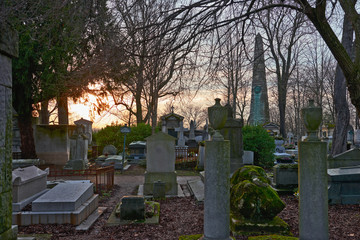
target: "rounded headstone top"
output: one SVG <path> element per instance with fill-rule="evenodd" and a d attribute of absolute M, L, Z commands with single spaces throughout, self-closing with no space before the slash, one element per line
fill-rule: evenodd
<path fill-rule="evenodd" d="M 108 145 L 104 147 L 102 154 L 105 155 L 116 155 L 117 153 L 117 148 L 113 145 Z"/>
<path fill-rule="evenodd" d="M 38 178 L 43 177 L 47 175 L 49 170 L 47 169 L 44 171 L 40 169 L 35 166 L 31 166 L 23 168 L 18 168 L 12 171 L 12 180 L 13 184 L 19 184 L 28 182 Z"/>

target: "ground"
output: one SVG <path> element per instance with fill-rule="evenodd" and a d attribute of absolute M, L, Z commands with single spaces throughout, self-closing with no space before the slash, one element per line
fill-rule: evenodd
<path fill-rule="evenodd" d="M 159 201 L 161 205 L 160 223 L 156 225 L 135 224 L 112 227 L 106 227 L 105 224 L 112 211 L 122 196 L 136 193 L 138 185 L 144 183 L 143 169 L 136 167 L 132 167 L 130 171 L 120 174 L 115 174 L 115 186 L 110 196 L 102 197 L 99 205 L 107 207 L 105 213 L 101 216 L 90 230 L 85 232 L 76 232 L 74 226 L 70 225 L 35 225 L 23 227 L 19 226 L 19 233 L 24 234 L 52 234 L 51 239 L 72 240 L 104 239 L 109 240 L 115 239 L 128 240 L 176 240 L 182 235 L 199 234 L 203 233 L 203 205 L 197 203 L 192 197 L 174 198 Z M 345 239 L 360 239 L 360 205 L 333 205 L 329 207 L 329 225 L 330 239 L 334 240 Z M 288 223 L 294 236 L 298 236 L 298 200 L 292 195 L 282 195 L 281 197 L 287 207 L 278 215 Z M 194 178 L 192 173 L 180 171 L 181 175 L 191 175 L 181 177 L 180 184 L 184 184 L 188 179 Z M 235 239 L 247 239 L 247 236 L 240 236 Z"/>

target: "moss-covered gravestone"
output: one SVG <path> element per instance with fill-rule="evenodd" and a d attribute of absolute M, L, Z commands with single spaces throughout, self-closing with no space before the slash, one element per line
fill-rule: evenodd
<path fill-rule="evenodd" d="M 274 233 L 289 234 L 289 228 L 287 224 L 276 215 L 282 211 L 285 206 L 284 204 L 276 192 L 270 186 L 270 181 L 267 176 L 265 171 L 261 168 L 256 166 L 244 166 L 236 171 L 230 180 L 231 186 L 230 194 L 231 216 L 230 228 L 234 235 L 239 234 L 243 234 L 249 232 L 259 232 Z"/>
<path fill-rule="evenodd" d="M 17 227 L 12 227 L 12 66 L 11 59 L 18 56 L 18 37 L 17 32 L 13 31 L 3 20 L 0 24 L 0 102 L 0 161 L 0 239 L 12 240 L 17 238 Z"/>

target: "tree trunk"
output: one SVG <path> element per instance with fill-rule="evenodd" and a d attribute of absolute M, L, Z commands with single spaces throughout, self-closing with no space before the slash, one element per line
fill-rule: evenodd
<path fill-rule="evenodd" d="M 21 152 L 22 158 L 27 159 L 36 159 L 37 157 L 35 146 L 33 131 L 32 124 L 32 119 L 31 115 L 27 116 L 23 116 L 19 115 L 18 122 L 20 131 L 21 139 Z"/>
<path fill-rule="evenodd" d="M 58 108 L 58 115 L 59 125 L 62 124 L 68 125 L 69 124 L 68 113 L 68 103 L 67 98 L 66 96 L 62 96 L 57 98 Z"/>
<path fill-rule="evenodd" d="M 334 100 L 335 112 L 336 116 L 335 127 L 333 135 L 333 140 L 331 154 L 336 155 L 341 153 L 347 150 L 347 130 L 349 125 L 350 115 L 349 109 L 346 97 L 346 92 L 347 90 L 345 77 L 338 63 L 336 69 L 334 92 Z M 346 50 L 349 54 L 351 53 L 353 37 L 353 29 L 345 14 L 343 24 L 343 30 L 342 43 Z"/>
<path fill-rule="evenodd" d="M 283 85 L 281 83 L 277 83 L 281 86 L 278 86 L 278 102 L 280 122 L 280 135 L 284 138 L 286 138 L 285 116 L 286 100 L 286 89 L 287 88 L 283 89 Z"/>
<path fill-rule="evenodd" d="M 49 118 L 48 103 L 50 103 L 46 100 L 47 101 L 42 101 L 41 103 L 40 120 L 40 124 L 50 125 L 49 124 Z"/>

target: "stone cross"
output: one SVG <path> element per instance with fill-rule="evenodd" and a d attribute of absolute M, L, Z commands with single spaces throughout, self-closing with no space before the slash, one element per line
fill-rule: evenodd
<path fill-rule="evenodd" d="M 184 131 L 187 131 L 188 129 L 183 127 L 183 123 L 182 120 L 180 123 L 180 127 L 179 128 L 175 128 L 175 131 L 178 132 L 178 142 L 177 146 L 182 147 L 186 146 L 185 145 Z"/>

